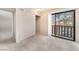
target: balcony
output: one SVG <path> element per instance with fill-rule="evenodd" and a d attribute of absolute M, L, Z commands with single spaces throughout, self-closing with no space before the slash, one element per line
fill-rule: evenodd
<path fill-rule="evenodd" d="M 74 37 L 73 32 L 74 34 L 73 30 L 73 26 L 69 26 L 57 25 L 52 25 L 52 36 L 54 36 L 64 38 L 70 40 L 74 41 L 72 40 L 74 40 Z"/>

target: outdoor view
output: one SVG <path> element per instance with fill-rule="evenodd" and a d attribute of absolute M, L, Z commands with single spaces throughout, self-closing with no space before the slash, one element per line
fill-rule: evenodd
<path fill-rule="evenodd" d="M 52 35 L 60 37 L 65 38 L 72 40 L 74 40 L 73 37 L 74 31 L 73 33 L 74 25 L 74 12 L 72 11 L 68 11 L 70 12 L 57 13 L 52 15 L 53 17 L 54 23 L 53 21 L 52 28 Z"/>

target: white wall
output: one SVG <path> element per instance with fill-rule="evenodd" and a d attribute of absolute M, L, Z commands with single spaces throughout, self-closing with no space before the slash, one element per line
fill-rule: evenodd
<path fill-rule="evenodd" d="M 33 10 L 29 8 L 25 8 L 24 11 L 22 9 L 18 8 L 16 10 L 16 22 L 15 20 L 16 24 L 16 42 L 19 43 L 20 41 L 25 39 L 33 35 L 35 35 L 35 16 L 32 11 Z"/>
<path fill-rule="evenodd" d="M 48 14 L 49 13 L 45 12 L 41 14 L 40 21 L 40 33 L 46 35 L 48 35 Z"/>
<path fill-rule="evenodd" d="M 13 16 L 12 12 L 11 12 L 0 10 L 0 40 L 7 39 L 9 39 L 13 37 Z"/>
<path fill-rule="evenodd" d="M 76 9 L 76 18 L 75 23 L 76 27 L 75 32 L 76 30 L 76 42 L 78 42 L 79 44 L 79 9 Z"/>
<path fill-rule="evenodd" d="M 51 22 L 51 18 L 50 18 L 52 13 L 63 12 L 63 11 L 74 10 L 71 8 L 59 8 L 57 9 L 52 10 L 44 12 L 43 12 L 39 15 L 41 15 L 40 23 L 42 24 L 40 26 L 41 30 L 40 28 L 41 33 L 46 35 L 48 35 L 46 34 L 51 35 L 51 30 L 50 32 L 51 28 L 50 26 L 49 26 Z M 76 21 L 75 19 L 76 23 L 75 21 L 76 29 L 76 42 L 78 42 L 79 44 L 79 9 L 75 9 L 76 13 Z M 48 24 L 48 22 L 49 22 L 49 23 Z"/>

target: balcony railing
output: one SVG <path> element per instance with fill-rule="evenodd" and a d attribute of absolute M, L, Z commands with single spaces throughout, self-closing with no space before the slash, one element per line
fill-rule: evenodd
<path fill-rule="evenodd" d="M 73 26 L 69 26 L 57 25 L 52 25 L 52 35 L 60 37 L 65 38 L 72 40 L 73 40 Z"/>

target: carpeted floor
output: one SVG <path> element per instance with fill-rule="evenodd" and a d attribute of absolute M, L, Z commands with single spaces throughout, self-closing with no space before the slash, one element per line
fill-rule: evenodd
<path fill-rule="evenodd" d="M 79 51 L 79 44 L 72 41 L 70 41 L 66 40 L 53 37 L 46 36 L 42 35 L 36 35 L 34 36 L 33 36 L 24 40 L 23 41 L 19 43 L 15 43 L 14 41 L 8 41 L 10 40 L 5 41 L 1 41 L 0 44 L 0 51 Z"/>

